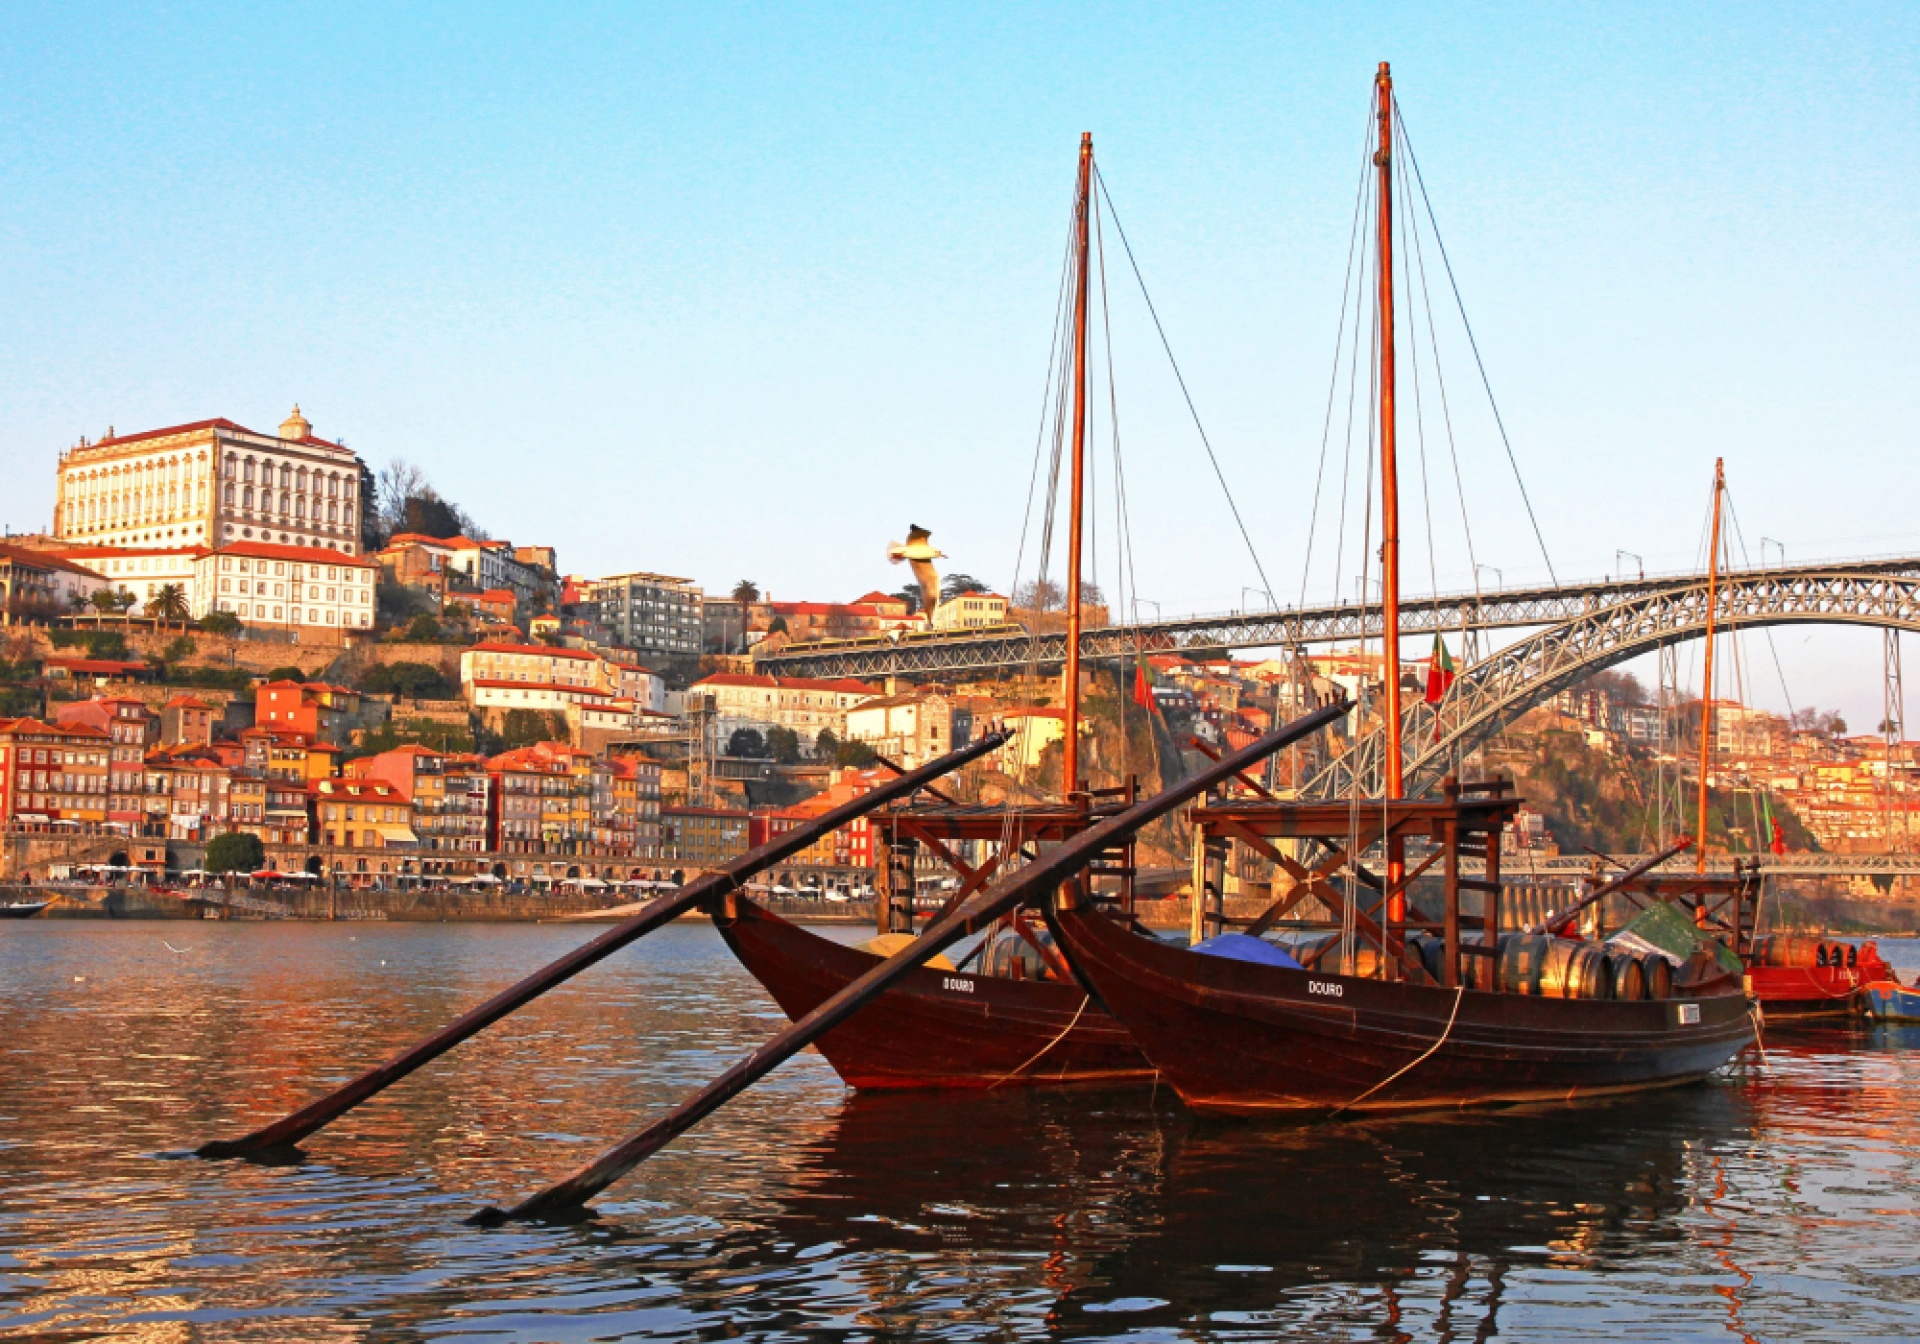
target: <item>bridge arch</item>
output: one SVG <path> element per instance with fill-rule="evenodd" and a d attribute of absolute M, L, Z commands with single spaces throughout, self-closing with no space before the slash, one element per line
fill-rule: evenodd
<path fill-rule="evenodd" d="M 1532 708 L 1587 677 L 1665 645 L 1705 637 L 1708 586 L 1704 579 L 1580 613 L 1499 650 L 1459 674 L 1441 706 L 1416 703 L 1403 713 L 1403 774 L 1408 797 L 1431 792 L 1456 761 Z M 1716 628 L 1727 633 L 1774 625 L 1853 625 L 1920 632 L 1920 577 L 1871 572 L 1773 573 L 1749 571 L 1723 579 L 1715 601 Z M 1383 787 L 1384 732 L 1376 727 L 1305 784 L 1305 797 L 1377 796 Z"/>

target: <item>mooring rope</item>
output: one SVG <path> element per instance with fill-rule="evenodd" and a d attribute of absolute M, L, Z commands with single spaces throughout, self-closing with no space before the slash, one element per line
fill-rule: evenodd
<path fill-rule="evenodd" d="M 1359 1096 L 1331 1112 L 1327 1118 L 1332 1119 L 1364 1101 L 1409 1072 L 1434 1054 L 1447 1040 L 1453 1028 L 1466 986 L 1463 982 L 1457 989 L 1455 1003 L 1444 1030 L 1432 1045 L 1418 1057 Z"/>
<path fill-rule="evenodd" d="M 1066 1027 L 1038 1052 L 1014 1070 L 994 1082 L 987 1090 L 993 1090 L 1003 1083 L 1015 1077 L 1029 1068 L 1046 1054 L 1068 1035 L 1080 1019 L 1091 1000 L 1091 996 L 1087 994 Z"/>

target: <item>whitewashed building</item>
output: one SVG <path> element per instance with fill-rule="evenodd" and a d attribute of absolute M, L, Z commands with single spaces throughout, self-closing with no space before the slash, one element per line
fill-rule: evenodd
<path fill-rule="evenodd" d="M 367 475 L 361 459 L 343 445 L 318 438 L 297 406 L 275 436 L 259 433 L 226 419 L 213 419 L 126 435 L 113 433 L 93 443 L 84 439 L 59 457 L 52 533 L 65 541 L 122 547 L 214 547 L 243 541 L 328 549 L 350 556 L 359 554 Z"/>
<path fill-rule="evenodd" d="M 194 563 L 193 615 L 198 619 L 212 611 L 231 612 L 247 625 L 336 631 L 369 630 L 373 624 L 378 566 L 370 560 L 354 558 L 334 550 L 242 542 L 203 554 Z"/>

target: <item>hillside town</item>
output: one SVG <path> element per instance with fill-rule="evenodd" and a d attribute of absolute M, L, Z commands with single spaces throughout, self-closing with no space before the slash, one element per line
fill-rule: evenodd
<path fill-rule="evenodd" d="M 713 865 L 1000 725 L 1018 730 L 990 773 L 968 777 L 982 797 L 1036 796 L 1057 785 L 1064 717 L 1057 678 L 1017 677 L 953 684 L 781 678 L 755 672 L 753 654 L 791 644 L 1047 623 L 1045 595 L 1003 595 L 963 574 L 949 575 L 930 617 L 918 588 L 792 599 L 750 580 L 710 594 L 695 580 L 645 568 L 599 577 L 568 573 L 556 547 L 491 537 L 404 462 L 376 474 L 343 443 L 320 437 L 298 407 L 270 434 L 222 418 L 77 442 L 58 456 L 56 502 L 49 530 L 0 543 L 0 823 L 13 834 L 161 841 L 114 851 L 132 867 L 196 869 L 206 843 L 230 832 L 257 837 L 268 867 L 378 885 L 403 878 L 672 880 Z M 1648 695 L 1632 678 L 1606 673 L 1532 713 L 1490 751 L 1534 800 L 1509 829 L 1509 848 L 1536 856 L 1587 843 L 1645 846 L 1683 781 L 1697 779 L 1698 700 Z M 1910 836 L 1919 743 L 1849 733 L 1836 717 L 1807 711 L 1790 719 L 1721 700 L 1709 784 L 1728 809 L 1717 842 L 1739 852 L 1792 842 L 1844 853 L 1901 847 Z M 1278 721 L 1342 692 L 1359 700 L 1383 677 L 1378 655 L 1337 649 L 1269 658 L 1144 657 L 1136 685 L 1110 670 L 1090 677 L 1089 753 L 1115 774 L 1166 777 L 1192 752 L 1244 745 Z M 861 822 L 791 864 L 815 888 L 859 889 L 872 859 Z M 1541 774 L 1553 751 L 1581 753 L 1580 779 L 1615 778 L 1613 811 Z M 1314 763 L 1285 758 L 1271 783 L 1283 789 Z M 1425 668 L 1408 664 L 1399 677 L 1417 698 Z"/>

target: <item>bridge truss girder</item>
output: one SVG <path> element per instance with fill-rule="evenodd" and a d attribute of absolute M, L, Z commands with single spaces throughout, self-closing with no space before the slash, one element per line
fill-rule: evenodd
<path fill-rule="evenodd" d="M 1338 603 L 1299 608 L 1228 614 L 1098 628 L 1082 632 L 1082 658 L 1128 663 L 1139 651 L 1211 656 L 1231 649 L 1309 646 L 1379 639 L 1384 625 L 1378 604 Z M 799 677 L 951 677 L 957 673 L 986 673 L 1057 667 L 1065 662 L 1065 633 L 1053 632 L 1035 636 L 956 633 L 953 637 L 810 652 L 805 644 L 754 659 L 757 672 Z M 1478 630 L 1560 626 L 1604 610 L 1705 584 L 1703 576 L 1686 576 L 1467 592 L 1416 599 L 1403 603 L 1400 626 L 1403 636 Z M 1848 575 L 1920 576 L 1920 558 L 1901 557 L 1738 572 L 1725 579 L 1771 579 L 1788 583 Z"/>
<path fill-rule="evenodd" d="M 1412 704 L 1403 714 L 1403 772 L 1407 796 L 1426 794 L 1467 754 L 1530 709 L 1589 676 L 1665 645 L 1705 636 L 1707 587 L 1704 576 L 1691 584 L 1664 589 L 1578 615 L 1508 645 L 1461 672 L 1441 705 Z M 1798 624 L 1847 624 L 1896 630 L 1920 630 L 1920 577 L 1872 571 L 1819 570 L 1743 571 L 1721 577 L 1715 627 L 1726 635 L 1757 627 Z M 1303 787 L 1303 797 L 1380 796 L 1385 732 L 1377 725 Z"/>
<path fill-rule="evenodd" d="M 1746 862 L 1757 856 L 1762 876 L 1779 878 L 1864 876 L 1899 877 L 1920 876 L 1920 855 L 1888 852 L 1854 854 L 1813 852 L 1778 855 L 1738 856 Z M 1529 859 L 1524 853 L 1508 853 L 1503 858 L 1503 878 L 1509 882 L 1533 878 L 1568 882 L 1591 873 L 1597 861 L 1587 856 L 1559 856 Z M 1707 869 L 1710 874 L 1731 874 L 1736 856 L 1709 854 Z M 1692 872 L 1692 855 L 1685 855 L 1654 872 Z M 1634 867 L 1651 855 L 1614 854 L 1613 859 L 1625 867 Z"/>

